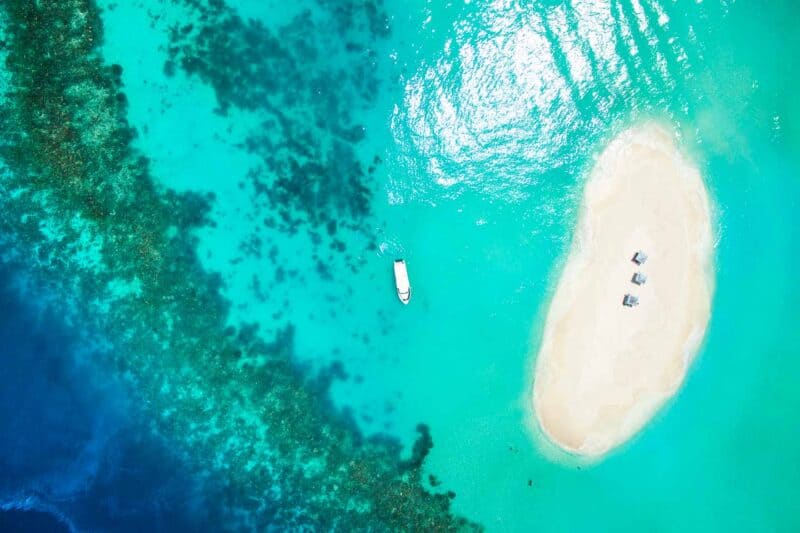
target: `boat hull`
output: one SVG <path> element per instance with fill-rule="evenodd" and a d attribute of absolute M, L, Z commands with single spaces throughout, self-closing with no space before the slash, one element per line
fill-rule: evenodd
<path fill-rule="evenodd" d="M 405 305 L 409 303 L 411 296 L 411 288 L 408 276 L 406 262 L 402 259 L 398 259 L 394 261 L 394 275 L 398 298 Z"/>

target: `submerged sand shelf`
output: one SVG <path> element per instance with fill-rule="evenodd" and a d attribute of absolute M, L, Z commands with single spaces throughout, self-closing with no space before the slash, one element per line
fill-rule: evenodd
<path fill-rule="evenodd" d="M 571 249 L 548 311 L 541 346 L 536 363 L 533 391 L 533 407 L 538 424 L 549 439 L 567 451 L 588 456 L 600 456 L 632 437 L 679 388 L 704 335 L 709 318 L 713 285 L 712 268 L 712 227 L 708 194 L 698 169 L 682 156 L 669 131 L 651 122 L 628 130 L 616 137 L 600 155 L 585 187 L 578 223 Z M 626 292 L 638 296 L 641 304 L 630 309 L 621 305 Z M 637 266 L 631 259 L 636 250 L 645 250 L 649 256 L 645 265 Z M 637 270 L 647 274 L 647 282 L 639 287 L 630 281 Z"/>

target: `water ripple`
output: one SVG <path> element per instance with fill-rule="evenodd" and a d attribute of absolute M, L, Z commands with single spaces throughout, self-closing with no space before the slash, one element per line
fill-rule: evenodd
<path fill-rule="evenodd" d="M 519 201 L 532 195 L 545 172 L 568 165 L 581 158 L 608 127 L 642 109 L 682 108 L 670 99 L 682 79 L 688 76 L 691 62 L 685 46 L 690 38 L 670 31 L 670 15 L 658 1 L 574 0 L 546 7 L 507 1 L 492 2 L 484 11 L 456 24 L 441 56 L 422 66 L 406 85 L 404 102 L 396 107 L 392 122 L 394 134 L 412 170 L 406 197 L 455 196 L 469 188 L 491 198 Z"/>

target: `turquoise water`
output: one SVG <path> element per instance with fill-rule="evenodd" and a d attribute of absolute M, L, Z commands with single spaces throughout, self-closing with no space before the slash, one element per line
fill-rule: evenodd
<path fill-rule="evenodd" d="M 480 8 L 458 16 L 448 34 L 450 52 L 431 54 L 405 89 L 402 126 L 393 125 L 401 153 L 412 161 L 410 196 L 420 202 L 434 202 L 411 236 L 403 232 L 403 242 L 412 242 L 418 282 L 435 281 L 417 301 L 425 305 L 430 293 L 433 330 L 423 328 L 412 357 L 421 361 L 407 376 L 427 373 L 413 409 L 427 413 L 437 442 L 428 465 L 458 492 L 455 508 L 496 530 L 795 530 L 798 526 L 796 392 L 792 379 L 798 373 L 797 293 L 789 265 L 770 260 L 772 251 L 791 249 L 797 241 L 797 103 L 790 95 L 798 71 L 795 59 L 788 57 L 797 46 L 798 33 L 781 22 L 795 8 L 774 6 L 766 10 L 752 4 L 612 3 L 610 16 L 603 4 L 550 2 Z M 526 379 L 548 296 L 574 222 L 577 194 L 592 156 L 614 130 L 648 115 L 670 121 L 682 135 L 686 150 L 698 159 L 718 210 L 717 287 L 708 338 L 681 392 L 635 440 L 600 463 L 589 467 L 547 458 L 548 450 L 531 442 L 524 428 Z M 484 46 L 488 57 L 465 64 L 462 50 Z M 432 185 L 440 175 L 459 182 L 448 189 Z M 475 296 L 459 303 L 461 291 L 478 286 Z M 418 109 L 409 103 L 417 89 L 423 95 Z M 426 230 L 439 234 L 433 247 L 427 245 Z M 454 117 L 448 116 L 442 97 L 451 98 Z M 670 22 L 658 24 L 661 9 Z"/>
<path fill-rule="evenodd" d="M 492 531 L 794 531 L 800 528 L 800 390 L 794 384 L 800 372 L 800 295 L 791 258 L 799 233 L 800 105 L 794 95 L 800 74 L 798 8 L 789 2 L 554 1 L 539 2 L 299 1 L 288 7 L 278 2 L 229 1 L 223 10 L 202 2 L 102 2 L 97 5 L 102 35 L 97 55 L 105 65 L 120 64 L 125 117 L 137 134 L 129 145 L 148 160 L 148 175 L 160 192 L 200 193 L 211 209 L 185 239 L 203 272 L 219 274 L 222 301 L 208 336 L 227 325 L 257 324 L 261 339 L 279 339 L 268 353 L 289 351 L 302 376 L 334 375 L 321 400 L 323 418 L 345 410 L 356 434 L 396 438 L 404 458 L 415 453 L 418 423 L 427 424 L 434 445 L 410 483 L 435 494 L 456 493 L 449 510 Z M 528 411 L 531 372 L 549 298 L 568 248 L 586 173 L 606 141 L 630 124 L 651 118 L 670 125 L 703 172 L 716 208 L 716 290 L 708 335 L 681 391 L 634 440 L 595 465 L 559 454 L 537 436 Z M 257 395 L 270 396 L 268 357 L 248 354 L 229 364 L 171 338 L 152 346 L 135 337 L 131 307 L 112 313 L 137 292 L 135 288 L 110 297 L 62 283 L 59 290 L 79 300 L 106 302 L 82 311 L 111 338 L 137 339 L 106 372 L 123 376 L 160 435 L 202 466 L 202 477 L 224 478 L 247 502 L 260 500 L 264 486 L 281 486 L 266 509 L 311 508 L 304 521 L 234 504 L 218 515 L 258 528 L 376 529 L 400 527 L 375 510 L 360 521 L 337 523 L 339 500 L 311 497 L 334 480 L 323 438 L 309 437 L 302 414 L 288 416 Z M 396 300 L 390 265 L 400 255 L 408 262 L 414 297 L 406 308 Z M 153 321 L 192 317 L 184 306 L 174 315 L 156 295 L 145 303 Z M 11 220 L 3 228 L 24 251 L 46 238 L 27 233 Z M 195 403 L 157 392 L 180 390 L 188 371 Z M 135 265 L 113 279 L 148 284 Z M 275 485 L 253 465 L 274 462 Z M 230 389 L 258 392 L 230 405 Z M 279 444 L 287 441 L 297 448 L 297 467 Z M 251 421 L 268 429 L 249 433 L 241 429 Z M 176 362 L 158 363 L 161 347 Z M 48 280 L 32 263 L 22 270 Z M 82 266 L 74 280 L 95 275 Z M 83 234 L 109 236 L 110 228 Z M 411 529 L 436 529 L 408 522 Z"/>

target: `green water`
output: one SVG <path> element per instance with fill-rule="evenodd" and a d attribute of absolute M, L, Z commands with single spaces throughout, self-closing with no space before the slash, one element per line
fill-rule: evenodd
<path fill-rule="evenodd" d="M 800 33 L 791 22 L 798 9 L 791 4 L 574 1 L 450 4 L 388 3 L 393 33 L 377 45 L 375 66 L 384 82 L 374 104 L 356 111 L 368 134 L 359 148 L 366 160 L 376 153 L 382 159 L 371 207 L 379 251 L 363 253 L 364 265 L 357 273 L 334 269 L 334 282 L 306 279 L 277 288 L 291 303 L 282 310 L 297 328 L 298 353 L 314 364 L 338 359 L 356 379 L 334 384 L 334 398 L 353 409 L 366 432 L 387 430 L 407 441 L 420 420 L 430 425 L 435 443 L 425 469 L 457 494 L 453 510 L 498 531 L 619 530 L 796 530 L 800 525 L 800 476 L 797 417 L 800 334 L 795 327 L 800 291 L 792 276 L 791 248 L 797 241 L 798 100 L 794 96 Z M 548 299 L 567 249 L 586 172 L 605 141 L 632 122 L 651 118 L 672 124 L 685 149 L 698 161 L 717 207 L 716 292 L 708 336 L 680 393 L 637 438 L 599 463 L 585 466 L 558 454 L 533 435 L 527 401 L 531 371 Z M 190 108 L 196 98 L 208 112 L 162 121 L 166 135 L 175 135 L 177 123 L 209 150 L 202 156 L 174 160 L 156 155 L 168 144 L 149 134 L 142 141 L 171 186 L 192 188 L 192 177 L 217 167 L 227 176 L 246 166 L 240 154 L 221 152 L 212 132 L 247 124 L 247 116 L 224 120 L 213 118 L 210 94 L 187 79 L 189 96 L 172 97 Z M 280 303 L 255 301 L 247 287 L 251 274 L 265 271 L 261 261 L 226 264 L 237 252 L 233 238 L 248 200 L 231 179 L 203 182 L 218 194 L 218 227 L 202 241 L 209 267 L 227 273 L 229 297 L 248 318 L 269 316 Z M 414 290 L 412 305 L 402 309 L 393 298 L 389 266 L 395 255 L 407 258 Z M 309 270 L 302 256 L 304 240 L 275 235 L 289 266 Z M 160 128 L 132 98 L 133 120 Z M 247 14 L 271 20 L 271 11 L 251 6 Z M 344 304 L 319 298 L 348 291 Z M 107 19 L 111 32 L 122 19 L 119 11 Z"/>
<path fill-rule="evenodd" d="M 437 445 L 427 466 L 458 493 L 454 509 L 500 531 L 619 530 L 796 530 L 800 524 L 797 408 L 800 337 L 797 327 L 799 295 L 791 263 L 779 257 L 797 245 L 798 99 L 794 98 L 799 31 L 789 22 L 797 11 L 793 4 L 762 6 L 751 3 L 660 3 L 669 21 L 660 26 L 656 3 L 642 2 L 643 23 L 637 22 L 638 3 L 539 2 L 487 7 L 438 27 L 453 39 L 449 52 L 428 54 L 406 94 L 422 86 L 420 110 L 401 108 L 398 176 L 409 157 L 412 206 L 390 209 L 399 240 L 413 244 L 411 265 L 421 294 L 407 326 L 411 354 L 401 364 L 410 411 L 427 413 Z M 714 198 L 717 213 L 716 290 L 708 336 L 680 393 L 636 439 L 597 464 L 580 466 L 530 439 L 525 427 L 530 367 L 537 345 L 545 306 L 574 223 L 579 190 L 592 156 L 615 130 L 648 116 L 670 121 L 681 135 L 685 149 L 696 158 Z M 438 171 L 460 184 L 439 189 L 435 207 L 414 207 L 419 184 L 431 188 Z M 458 51 L 483 45 L 494 64 L 460 61 Z M 589 58 L 583 79 L 576 79 L 566 46 Z M 540 97 L 563 79 L 564 92 L 526 107 L 541 83 Z M 442 117 L 441 95 L 455 101 L 455 118 Z M 408 139 L 403 129 L 409 125 L 421 139 Z M 540 21 L 551 21 L 549 30 L 539 31 Z M 429 67 L 445 74 L 426 78 Z M 507 129 L 507 113 L 518 130 Z M 482 133 L 491 141 L 473 140 Z"/>

